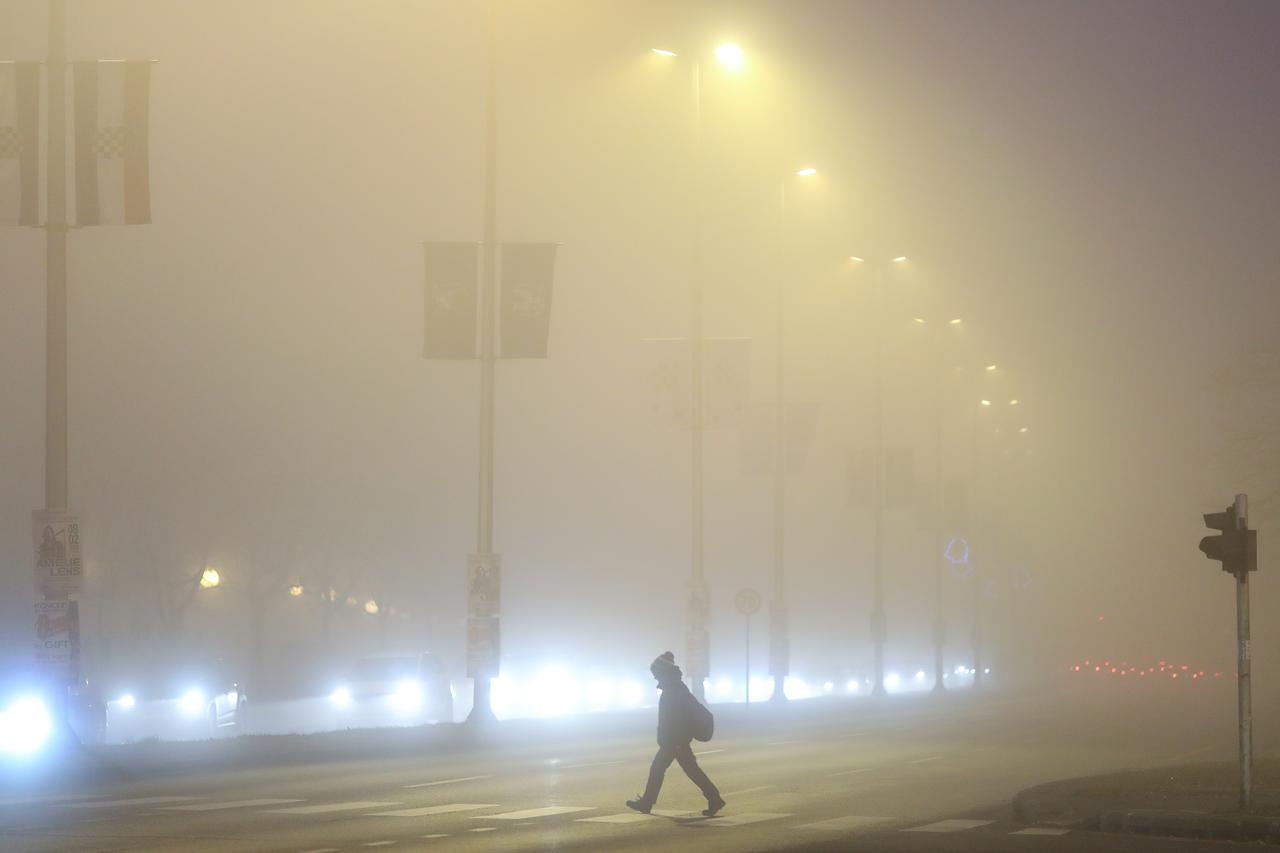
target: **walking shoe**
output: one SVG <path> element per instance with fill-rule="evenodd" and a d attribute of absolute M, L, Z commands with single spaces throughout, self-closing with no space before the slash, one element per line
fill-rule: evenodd
<path fill-rule="evenodd" d="M 708 801 L 708 807 L 701 812 L 705 817 L 714 817 L 726 804 L 722 797 L 718 797 Z"/>
<path fill-rule="evenodd" d="M 628 800 L 624 803 L 628 808 L 641 813 L 648 814 L 651 812 L 652 804 L 645 801 L 639 794 L 635 799 Z"/>

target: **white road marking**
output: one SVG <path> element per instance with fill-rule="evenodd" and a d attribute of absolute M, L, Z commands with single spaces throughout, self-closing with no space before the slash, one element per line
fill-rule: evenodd
<path fill-rule="evenodd" d="M 604 762 L 596 762 L 568 765 L 564 765 L 559 769 L 574 769 L 596 767 L 620 765 L 622 761 L 606 761 Z"/>
<path fill-rule="evenodd" d="M 907 832 L 924 832 L 945 833 L 962 831 L 990 824 L 995 821 L 989 820 L 949 819 L 901 830 Z"/>
<path fill-rule="evenodd" d="M 88 802 L 81 802 L 66 804 L 68 808 L 104 808 L 124 806 L 151 805 L 167 803 L 188 802 L 207 799 L 206 797 L 194 796 L 156 796 L 150 797 Z"/>
<path fill-rule="evenodd" d="M 839 777 L 861 773 L 869 771 L 871 768 L 855 768 L 853 769 L 841 771 L 835 773 L 827 774 L 827 778 Z"/>
<path fill-rule="evenodd" d="M 397 802 L 350 801 L 344 802 L 268 810 L 264 811 L 265 814 L 305 815 L 357 810 L 395 806 L 402 804 Z"/>
<path fill-rule="evenodd" d="M 1015 835 L 1050 836 L 1058 836 L 1066 834 L 1071 830 L 1064 828 L 1034 827 L 1031 827 L 1009 833 Z"/>
<path fill-rule="evenodd" d="M 844 831 L 857 829 L 882 823 L 892 821 L 893 818 L 873 816 L 855 816 L 838 817 L 837 818 L 799 825 L 796 829 Z"/>
<path fill-rule="evenodd" d="M 302 852 L 305 853 L 339 853 L 340 849 L 338 848 L 320 848 Z"/>
<path fill-rule="evenodd" d="M 671 818 L 702 817 L 699 811 L 678 810 L 658 809 L 653 809 L 651 812 L 652 815 Z"/>
<path fill-rule="evenodd" d="M 12 797 L 0 799 L 0 807 L 18 806 L 91 799 L 106 796 L 106 794 L 69 794 L 34 796 Z"/>
<path fill-rule="evenodd" d="M 776 788 L 776 785 L 764 785 L 723 793 L 722 796 L 726 798 L 736 796 L 768 790 Z"/>
<path fill-rule="evenodd" d="M 636 823 L 652 819 L 651 815 L 633 812 L 594 817 L 575 819 L 575 822 L 587 822 L 613 824 L 623 824 Z"/>
<path fill-rule="evenodd" d="M 289 803 L 304 802 L 300 799 L 261 798 L 245 800 L 163 807 L 160 811 L 194 811 L 199 812 L 238 808 L 285 804 Z"/>
<path fill-rule="evenodd" d="M 412 817 L 418 817 L 438 814 L 442 814 L 491 808 L 496 808 L 497 804 L 485 804 L 453 803 L 426 807 L 395 810 L 371 813 L 365 816 Z"/>
<path fill-rule="evenodd" d="M 933 756 L 916 759 L 909 761 L 908 764 L 921 764 L 943 759 L 943 755 L 936 755 L 938 756 Z"/>
<path fill-rule="evenodd" d="M 540 808 L 530 809 L 472 818 L 476 820 L 507 820 L 511 821 L 531 818 L 546 817 L 585 811 L 594 810 L 596 807 L 556 806 L 549 806 Z"/>
<path fill-rule="evenodd" d="M 432 833 L 419 836 L 419 838 L 426 839 L 436 839 L 449 837 L 449 835 L 444 833 Z"/>
<path fill-rule="evenodd" d="M 727 750 L 727 748 L 717 748 L 719 749 L 706 750 L 694 752 L 695 756 L 701 756 L 719 753 Z"/>
<path fill-rule="evenodd" d="M 388 846 L 397 843 L 395 840 L 381 840 L 383 841 L 368 842 L 362 843 L 361 846 L 366 847 L 375 847 Z"/>
<path fill-rule="evenodd" d="M 414 784 L 403 786 L 408 789 L 430 787 L 448 784 L 488 779 L 492 777 L 483 775 L 481 776 L 474 776 L 440 780 Z"/>
<path fill-rule="evenodd" d="M 779 819 L 793 816 L 789 813 L 749 813 L 744 813 L 710 818 L 705 821 L 706 825 L 723 826 L 738 826 Z"/>
<path fill-rule="evenodd" d="M 496 831 L 497 827 L 481 827 L 477 828 L 473 828 L 468 830 L 470 832 L 476 833 L 492 831 Z"/>

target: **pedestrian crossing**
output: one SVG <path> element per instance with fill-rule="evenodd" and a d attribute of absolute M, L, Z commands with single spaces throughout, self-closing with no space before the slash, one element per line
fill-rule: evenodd
<path fill-rule="evenodd" d="M 982 818 L 948 818 L 915 824 L 900 816 L 851 814 L 814 820 L 796 812 L 729 811 L 708 819 L 695 810 L 654 809 L 651 814 L 615 810 L 597 805 L 563 803 L 512 809 L 497 803 L 440 803 L 417 805 L 382 800 L 312 801 L 300 798 L 270 797 L 227 799 L 195 795 L 161 795 L 106 799 L 103 795 L 69 794 L 63 797 L 51 796 L 39 798 L 40 805 L 65 811 L 68 816 L 78 813 L 117 814 L 151 818 L 211 815 L 241 810 L 272 819 L 387 819 L 387 827 L 412 826 L 416 839 L 435 840 L 467 834 L 509 831 L 552 823 L 564 829 L 574 825 L 597 826 L 603 831 L 696 822 L 700 826 L 728 829 L 768 824 L 793 828 L 810 837 L 848 833 L 895 832 L 940 834 L 986 832 L 1050 839 L 1068 834 L 1069 828 L 997 825 L 998 820 Z M 374 839 L 358 846 L 391 846 L 395 839 Z M 451 830 L 422 833 L 426 829 Z"/>

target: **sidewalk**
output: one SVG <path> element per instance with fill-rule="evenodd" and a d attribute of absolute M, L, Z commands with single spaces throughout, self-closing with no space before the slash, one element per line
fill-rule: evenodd
<path fill-rule="evenodd" d="M 1239 769 L 1234 762 L 1194 764 L 1059 781 L 1024 790 L 1013 799 L 1014 816 L 1023 823 L 1078 827 L 1104 831 L 1191 838 L 1280 843 L 1280 759 L 1272 758 L 1255 763 L 1252 808 L 1246 811 L 1239 810 Z"/>

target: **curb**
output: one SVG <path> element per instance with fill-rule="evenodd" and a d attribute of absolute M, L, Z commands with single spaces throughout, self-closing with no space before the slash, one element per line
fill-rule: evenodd
<path fill-rule="evenodd" d="M 1154 810 L 1104 811 L 1100 817 L 1100 830 L 1108 832 L 1250 842 L 1260 841 L 1280 845 L 1280 818 L 1262 817 L 1228 817 L 1207 815 L 1191 812 L 1171 812 Z"/>

